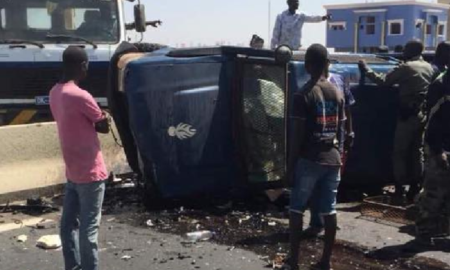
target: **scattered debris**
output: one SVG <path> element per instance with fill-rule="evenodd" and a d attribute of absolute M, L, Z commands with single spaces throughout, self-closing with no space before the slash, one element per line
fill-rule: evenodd
<path fill-rule="evenodd" d="M 57 227 L 57 223 L 53 220 L 47 219 L 43 219 L 43 220 L 36 224 L 35 228 L 40 229 L 53 229 Z"/>
<path fill-rule="evenodd" d="M 132 259 L 132 256 L 128 255 L 125 255 L 120 258 L 123 260 L 128 261 Z"/>
<path fill-rule="evenodd" d="M 41 214 L 55 212 L 59 211 L 59 207 L 56 206 L 51 203 L 46 201 L 42 198 L 37 198 L 33 197 L 28 199 L 27 200 L 26 204 L 15 204 L 11 205 L 9 201 L 6 205 L 4 205 L 0 206 L 2 209 L 0 212 L 7 213 L 12 213 L 14 214 L 19 212 L 28 213 L 37 213 Z"/>
<path fill-rule="evenodd" d="M 274 259 L 272 265 L 273 263 L 273 269 L 282 269 L 287 257 L 287 254 L 283 253 L 277 253 Z"/>
<path fill-rule="evenodd" d="M 155 225 L 151 219 L 149 219 L 148 221 L 147 219 L 146 225 L 149 227 L 154 227 Z"/>
<path fill-rule="evenodd" d="M 241 224 L 245 221 L 247 221 L 251 219 L 251 216 L 246 216 L 244 217 L 239 219 L 239 224 Z"/>
<path fill-rule="evenodd" d="M 37 242 L 37 247 L 39 247 L 43 249 L 56 249 L 62 246 L 61 245 L 61 240 L 59 235 L 45 235 L 47 236 L 42 236 Z"/>
<path fill-rule="evenodd" d="M 17 236 L 17 242 L 22 243 L 26 242 L 28 239 L 27 235 L 19 235 L 21 236 Z"/>
<path fill-rule="evenodd" d="M 272 222 L 268 222 L 268 225 L 272 227 L 276 226 L 278 224 L 274 221 L 270 221 Z"/>
<path fill-rule="evenodd" d="M 193 242 L 202 241 L 206 241 L 210 240 L 213 236 L 213 233 L 210 231 L 199 231 L 195 232 L 187 233 L 186 235 L 189 240 Z"/>

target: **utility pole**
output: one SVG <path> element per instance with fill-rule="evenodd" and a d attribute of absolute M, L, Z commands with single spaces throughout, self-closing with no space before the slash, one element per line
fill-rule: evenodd
<path fill-rule="evenodd" d="M 267 44 L 270 44 L 271 42 L 271 29 L 272 31 L 271 26 L 271 0 L 268 0 L 268 35 Z M 269 45 L 268 45 L 269 47 L 271 46 Z"/>

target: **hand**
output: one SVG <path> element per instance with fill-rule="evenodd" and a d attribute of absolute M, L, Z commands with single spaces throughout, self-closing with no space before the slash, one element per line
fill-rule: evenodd
<path fill-rule="evenodd" d="M 353 147 L 354 141 L 355 136 L 354 133 L 349 133 L 351 134 L 347 134 L 345 139 L 344 146 L 344 150 L 347 152 Z"/>
<path fill-rule="evenodd" d="M 328 14 L 322 17 L 323 22 L 324 21 L 328 21 L 332 19 L 332 15 L 330 14 Z"/>
<path fill-rule="evenodd" d="M 437 163 L 440 168 L 446 170 L 450 170 L 450 165 L 448 159 L 447 154 L 443 153 L 441 154 L 435 155 L 434 158 L 435 158 Z"/>
<path fill-rule="evenodd" d="M 361 73 L 362 74 L 363 74 L 367 73 L 368 69 L 369 69 L 367 64 L 365 60 L 360 60 L 358 64 L 359 69 Z"/>
<path fill-rule="evenodd" d="M 158 20 L 156 21 L 154 21 L 150 23 L 151 26 L 155 28 L 158 28 L 158 26 L 162 25 L 162 21 Z"/>

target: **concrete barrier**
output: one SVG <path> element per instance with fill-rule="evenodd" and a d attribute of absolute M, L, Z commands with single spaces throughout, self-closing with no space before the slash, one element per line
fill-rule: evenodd
<path fill-rule="evenodd" d="M 0 127 L 0 196 L 29 190 L 40 189 L 59 185 L 65 183 L 65 169 L 62 157 L 55 122 L 49 123 Z M 111 134 L 101 135 L 100 136 L 104 158 L 109 170 L 115 173 L 122 173 L 130 171 L 127 164 L 123 149 L 116 144 Z"/>

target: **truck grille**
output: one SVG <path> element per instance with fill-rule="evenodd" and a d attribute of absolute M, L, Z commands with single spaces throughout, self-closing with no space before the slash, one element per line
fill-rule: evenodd
<path fill-rule="evenodd" d="M 33 99 L 37 96 L 47 96 L 52 87 L 60 80 L 62 72 L 59 64 L 52 63 L 48 64 L 36 64 L 30 63 L 29 65 L 17 66 L 0 66 L 0 99 Z M 82 88 L 87 90 L 95 97 L 105 97 L 106 93 L 108 70 L 108 63 L 91 63 L 88 77 L 81 85 Z"/>

